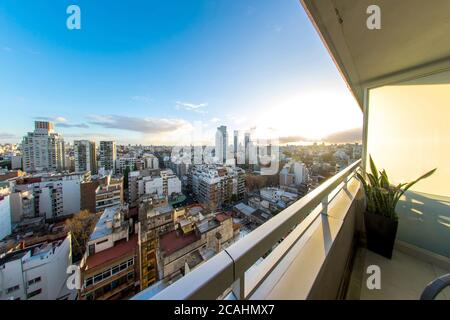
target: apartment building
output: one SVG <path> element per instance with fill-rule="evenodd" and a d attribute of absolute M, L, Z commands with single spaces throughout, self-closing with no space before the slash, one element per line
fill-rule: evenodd
<path fill-rule="evenodd" d="M 182 188 L 180 179 L 174 174 L 172 170 L 168 169 L 166 170 L 161 171 L 161 175 L 163 187 L 163 194 L 168 197 L 172 196 L 172 194 L 180 194 Z"/>
<path fill-rule="evenodd" d="M 28 202 L 32 201 L 28 193 L 32 193 L 34 200 L 34 216 L 41 216 L 47 219 L 59 219 L 76 213 L 80 211 L 80 186 L 83 180 L 90 176 L 85 174 L 46 174 L 44 175 L 32 176 L 23 178 L 16 180 L 15 191 L 20 192 L 26 192 L 22 195 L 28 195 L 25 199 L 21 196 L 23 200 L 28 198 Z"/>
<path fill-rule="evenodd" d="M 35 217 L 35 213 L 34 194 L 29 190 L 23 191 L 13 192 L 10 194 L 11 208 L 11 217 L 12 223 L 17 223 L 25 219 L 30 219 Z"/>
<path fill-rule="evenodd" d="M 94 141 L 82 140 L 74 141 L 74 150 L 75 168 L 75 172 L 84 172 L 89 171 L 93 174 L 97 174 L 97 163 L 96 146 Z"/>
<path fill-rule="evenodd" d="M 245 191 L 245 172 L 242 168 L 213 165 L 199 165 L 193 167 L 191 171 L 192 191 L 196 196 L 198 201 L 208 206 L 213 210 L 222 205 L 223 204 L 229 203 L 233 200 L 238 200 L 243 198 Z"/>
<path fill-rule="evenodd" d="M 176 279 L 184 275 L 222 250 L 222 245 L 233 239 L 234 235 L 232 219 L 230 215 L 219 213 L 207 218 L 197 221 L 187 218 L 178 220 L 175 230 L 166 233 L 160 236 L 159 243 L 158 260 L 160 275 L 160 279 L 171 280 Z"/>
<path fill-rule="evenodd" d="M 175 210 L 169 205 L 167 203 L 167 198 L 154 195 L 146 195 L 141 201 L 139 208 L 139 221 L 138 225 L 139 239 L 140 263 L 140 268 L 141 290 L 155 283 L 159 278 L 158 274 L 157 251 L 159 244 L 159 236 L 174 229 L 174 214 Z"/>
<path fill-rule="evenodd" d="M 95 212 L 99 212 L 104 210 L 109 207 L 113 207 L 119 205 L 123 203 L 123 177 L 118 178 L 107 176 L 104 184 L 99 184 L 95 191 Z"/>
<path fill-rule="evenodd" d="M 138 166 L 142 166 L 140 159 L 136 157 L 132 157 L 128 156 L 126 157 L 121 157 L 116 160 L 115 169 L 116 167 L 115 172 L 119 174 L 123 174 L 127 169 L 129 171 L 128 172 L 137 170 Z"/>
<path fill-rule="evenodd" d="M 10 235 L 12 231 L 11 225 L 11 212 L 10 199 L 9 188 L 2 188 L 4 189 L 0 189 L 0 240 L 1 240 Z"/>
<path fill-rule="evenodd" d="M 280 172 L 279 176 L 279 180 L 280 186 L 297 187 L 308 182 L 309 176 L 309 172 L 304 163 L 296 162 L 293 162 L 286 164 Z"/>
<path fill-rule="evenodd" d="M 58 171 L 64 170 L 65 164 L 65 147 L 63 138 L 59 134 L 54 131 L 54 124 L 51 122 L 39 121 L 35 121 L 35 128 L 34 132 L 30 132 L 24 137 L 22 142 L 23 158 L 23 169 L 27 172 Z"/>
<path fill-rule="evenodd" d="M 117 171 L 116 170 L 116 164 L 117 154 L 116 143 L 113 141 L 100 141 L 99 153 L 100 155 L 99 157 L 100 167 L 104 169 L 105 170 L 110 170 L 113 172 Z"/>
<path fill-rule="evenodd" d="M 217 161 L 221 164 L 225 164 L 227 159 L 227 152 L 228 140 L 227 127 L 225 126 L 221 126 L 217 128 L 215 139 L 215 156 Z"/>
<path fill-rule="evenodd" d="M 87 249 L 80 265 L 81 272 L 80 277 L 80 282 L 83 286 L 79 291 L 79 296 L 81 300 L 111 300 L 124 298 L 137 292 L 139 284 L 138 259 L 138 236 L 132 233 L 132 221 L 125 220 L 128 208 L 119 205 L 106 208 L 104 212 L 99 219 L 92 234 L 90 236 L 87 245 Z"/>
<path fill-rule="evenodd" d="M 76 291 L 69 290 L 66 284 L 68 276 L 66 272 L 68 266 L 72 263 L 71 250 L 71 236 L 67 235 L 66 237 L 55 241 L 41 243 L 22 249 L 13 251 L 0 256 L 0 300 L 73 300 L 76 296 Z"/>

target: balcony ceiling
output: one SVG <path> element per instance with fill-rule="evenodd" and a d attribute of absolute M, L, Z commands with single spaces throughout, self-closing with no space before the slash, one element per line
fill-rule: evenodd
<path fill-rule="evenodd" d="M 362 108 L 364 99 L 364 89 L 409 79 L 419 76 L 450 68 L 450 0 L 300 0 L 335 61 L 342 74 Z M 366 22 L 369 15 L 366 11 L 369 6 L 374 4 L 379 6 L 381 10 L 381 30 L 369 30 L 366 26 Z"/>

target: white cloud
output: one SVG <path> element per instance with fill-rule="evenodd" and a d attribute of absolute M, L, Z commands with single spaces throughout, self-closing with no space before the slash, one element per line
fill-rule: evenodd
<path fill-rule="evenodd" d="M 182 109 L 199 113 L 206 113 L 205 109 L 204 111 L 203 109 L 208 106 L 208 103 L 195 104 L 193 103 L 178 101 L 176 101 L 176 109 L 178 110 Z"/>

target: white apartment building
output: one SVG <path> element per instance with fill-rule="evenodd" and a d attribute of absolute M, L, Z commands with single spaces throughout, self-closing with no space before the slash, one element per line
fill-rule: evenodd
<path fill-rule="evenodd" d="M 16 223 L 20 222 L 23 218 L 31 218 L 35 217 L 35 211 L 34 196 L 32 192 L 28 190 L 20 191 L 11 193 L 10 197 L 11 207 L 11 217 L 12 223 Z"/>
<path fill-rule="evenodd" d="M 40 181 L 26 185 L 16 185 L 16 191 L 28 191 L 32 193 L 34 198 L 34 211 L 36 216 L 41 216 L 49 219 L 58 218 L 74 214 L 80 211 L 80 185 L 84 178 L 84 175 L 72 174 L 67 175 L 58 175 L 44 176 L 40 177 Z"/>
<path fill-rule="evenodd" d="M 1 240 L 10 235 L 12 230 L 11 229 L 11 213 L 10 200 L 9 189 L 5 188 L 0 190 L 0 240 Z"/>
<path fill-rule="evenodd" d="M 173 193 L 177 194 L 181 193 L 181 182 L 179 178 L 174 174 L 172 170 L 168 169 L 160 172 L 163 184 L 163 192 L 165 196 L 169 196 L 170 197 Z"/>
<path fill-rule="evenodd" d="M 285 203 L 288 203 L 297 200 L 299 196 L 298 195 L 293 193 L 287 192 L 281 189 L 272 187 L 268 187 L 260 190 L 260 194 L 261 198 L 270 202 L 275 203 L 282 201 Z"/>
<path fill-rule="evenodd" d="M 98 186 L 95 192 L 95 197 L 96 213 L 104 210 L 107 208 L 112 207 L 123 204 L 123 179 L 119 179 L 113 178 L 110 175 L 106 177 L 106 183 Z"/>
<path fill-rule="evenodd" d="M 159 161 L 157 157 L 152 154 L 144 154 L 142 158 L 142 159 L 144 162 L 144 169 L 159 169 Z"/>
<path fill-rule="evenodd" d="M 304 163 L 296 162 L 293 162 L 286 164 L 280 172 L 279 177 L 281 186 L 300 186 L 300 185 L 308 182 L 309 176 L 309 172 Z"/>
<path fill-rule="evenodd" d="M 74 141 L 75 168 L 75 172 L 84 172 L 89 171 L 93 174 L 97 174 L 97 164 L 96 147 L 94 141 L 83 140 Z"/>
<path fill-rule="evenodd" d="M 121 157 L 116 160 L 115 169 L 116 167 L 116 173 L 118 173 L 123 174 L 128 167 L 129 172 L 130 171 L 132 171 L 136 170 L 139 159 L 135 157 Z"/>
<path fill-rule="evenodd" d="M 112 170 L 114 173 L 116 170 L 116 162 L 117 156 L 116 143 L 113 141 L 100 141 L 99 156 L 100 163 L 100 167 L 106 170 Z"/>
<path fill-rule="evenodd" d="M 92 234 L 90 236 L 87 245 L 86 255 L 89 256 L 113 247 L 116 242 L 122 239 L 126 239 L 127 242 L 129 238 L 129 223 L 123 219 L 128 208 L 126 206 L 116 205 L 106 208 L 97 223 Z"/>
<path fill-rule="evenodd" d="M 23 164 L 22 163 L 22 156 L 17 154 L 11 156 L 11 169 L 14 170 L 18 169 L 22 169 Z"/>
<path fill-rule="evenodd" d="M 30 132 L 24 137 L 22 142 L 23 158 L 23 169 L 28 172 L 55 171 L 62 171 L 65 166 L 65 150 L 64 141 L 62 137 L 54 131 L 54 126 L 52 122 L 36 121 L 34 132 Z"/>
<path fill-rule="evenodd" d="M 71 248 L 71 238 L 69 234 L 64 240 L 60 240 L 49 243 L 43 243 L 27 248 L 9 253 L 3 254 L 0 258 L 0 300 L 53 300 L 74 299 L 77 291 L 69 290 L 66 283 L 68 276 L 66 272 L 68 267 L 72 263 Z"/>
<path fill-rule="evenodd" d="M 215 156 L 217 161 L 221 164 L 225 164 L 227 159 L 227 152 L 228 140 L 227 127 L 225 126 L 221 126 L 217 128 L 215 139 Z"/>
<path fill-rule="evenodd" d="M 160 196 L 165 194 L 164 193 L 163 182 L 163 178 L 161 177 L 146 177 L 142 180 L 144 180 L 145 190 L 145 194 L 156 194 Z"/>

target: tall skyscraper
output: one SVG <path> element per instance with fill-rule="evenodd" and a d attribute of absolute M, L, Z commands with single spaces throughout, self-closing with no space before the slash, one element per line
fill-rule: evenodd
<path fill-rule="evenodd" d="M 221 126 L 217 128 L 215 146 L 215 155 L 220 163 L 224 163 L 226 162 L 227 152 L 228 139 L 227 132 L 227 127 L 225 126 Z"/>
<path fill-rule="evenodd" d="M 105 169 L 106 170 L 111 170 L 115 172 L 117 152 L 116 149 L 116 143 L 113 141 L 100 141 L 100 167 Z"/>
<path fill-rule="evenodd" d="M 238 141 L 239 131 L 235 130 L 234 133 L 234 139 L 233 143 L 234 151 L 233 149 L 235 159 L 237 158 L 238 146 Z"/>
<path fill-rule="evenodd" d="M 35 128 L 34 132 L 30 132 L 24 137 L 22 142 L 23 156 L 23 162 L 24 170 L 28 172 L 56 171 L 60 171 L 64 170 L 65 158 L 65 151 L 64 140 L 58 133 L 54 132 L 54 126 L 52 122 L 39 121 L 35 121 Z"/>
<path fill-rule="evenodd" d="M 245 134 L 244 144 L 245 150 L 245 164 L 249 164 L 250 152 L 250 134 L 251 133 L 247 132 Z"/>
<path fill-rule="evenodd" d="M 75 165 L 75 172 L 80 172 L 89 171 L 93 174 L 97 174 L 97 162 L 95 142 L 86 140 L 80 140 L 78 141 L 74 141 Z"/>

